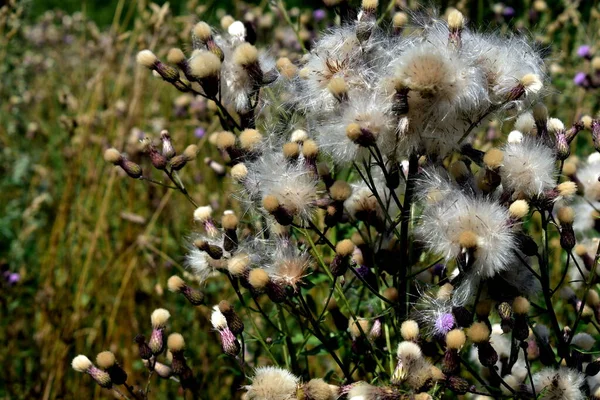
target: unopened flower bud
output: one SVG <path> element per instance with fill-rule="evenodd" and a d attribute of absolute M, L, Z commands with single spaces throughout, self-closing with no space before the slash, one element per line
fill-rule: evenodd
<path fill-rule="evenodd" d="M 223 257 L 223 249 L 216 245 L 212 244 L 205 240 L 199 239 L 194 241 L 194 245 L 200 250 L 206 252 L 212 259 L 218 260 Z"/>
<path fill-rule="evenodd" d="M 137 345 L 138 343 L 138 347 L 140 358 L 143 360 L 150 360 L 153 356 L 152 350 L 151 350 L 146 341 L 146 339 L 144 335 L 139 334 L 135 336 L 134 340 Z"/>
<path fill-rule="evenodd" d="M 116 361 L 115 357 L 113 353 L 109 351 L 105 351 L 98 354 L 96 358 L 96 362 L 99 367 L 103 369 L 108 373 L 113 384 L 117 385 L 121 385 L 125 383 L 127 379 L 127 373 L 123 369 Z"/>
<path fill-rule="evenodd" d="M 218 305 L 218 307 L 221 312 L 225 317 L 228 325 L 233 334 L 237 335 L 242 333 L 244 329 L 244 325 L 241 319 L 238 315 L 233 308 L 230 303 L 223 299 Z"/>

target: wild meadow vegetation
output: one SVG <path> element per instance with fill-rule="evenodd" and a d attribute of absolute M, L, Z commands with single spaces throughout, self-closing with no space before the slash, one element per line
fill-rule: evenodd
<path fill-rule="evenodd" d="M 157 4 L 143 0 L 116 2 L 110 22 L 96 17 L 92 8 L 40 10 L 40 4 L 8 0 L 0 8 L 0 166 L 1 362 L 0 399 L 161 398 L 275 400 L 373 400 L 449 398 L 600 399 L 600 306 L 599 267 L 600 195 L 600 5 L 595 1 L 447 1 L 424 5 L 408 0 L 329 0 L 313 5 L 276 0 L 254 4 L 191 1 Z"/>

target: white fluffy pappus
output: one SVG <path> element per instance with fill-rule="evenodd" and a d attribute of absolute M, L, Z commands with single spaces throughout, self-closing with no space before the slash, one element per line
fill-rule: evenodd
<path fill-rule="evenodd" d="M 514 191 L 516 195 L 522 194 L 530 198 L 541 195 L 546 190 L 553 189 L 556 185 L 556 159 L 554 151 L 539 140 L 530 136 L 525 136 L 521 142 L 515 143 L 507 143 L 502 149 L 504 156 L 502 165 L 499 172 L 501 177 L 502 187 L 506 190 L 510 190 Z"/>
<path fill-rule="evenodd" d="M 393 152 L 397 138 L 397 129 L 396 118 L 391 113 L 392 105 L 388 98 L 381 95 L 364 93 L 349 96 L 348 104 L 344 107 L 339 116 L 332 116 L 325 122 L 314 129 L 315 138 L 325 152 L 331 155 L 336 162 L 342 164 L 367 160 L 370 154 L 369 149 L 359 146 L 349 139 L 346 133 L 347 126 L 352 123 L 358 124 L 360 128 L 369 131 L 375 136 L 378 147 L 384 152 Z"/>
<path fill-rule="evenodd" d="M 577 170 L 577 178 L 583 187 L 585 199 L 593 203 L 600 203 L 600 181 L 597 180 L 600 176 L 600 161 L 598 161 L 594 158 L 592 158 L 592 162 L 589 162 Z"/>
<path fill-rule="evenodd" d="M 502 271 L 507 270 L 515 258 L 513 251 L 516 247 L 516 241 L 514 233 L 510 228 L 508 210 L 490 199 L 486 198 L 468 197 L 457 189 L 453 194 L 433 203 L 426 204 L 420 217 L 415 231 L 417 238 L 423 242 L 428 250 L 436 254 L 440 254 L 448 261 L 459 256 L 463 250 L 459 242 L 459 238 L 463 232 L 471 232 L 476 235 L 477 241 L 474 253 L 475 260 L 472 267 L 473 272 L 483 278 L 489 278 Z"/>
<path fill-rule="evenodd" d="M 318 179 L 315 173 L 305 163 L 301 156 L 297 161 L 289 161 L 285 159 L 282 153 L 271 150 L 263 153 L 261 157 L 255 161 L 247 164 L 248 173 L 243 183 L 243 191 L 247 194 L 252 206 L 262 210 L 262 199 L 268 195 L 273 195 L 285 209 L 303 221 L 310 220 L 316 208 L 314 202 L 318 196 L 317 186 Z"/>
<path fill-rule="evenodd" d="M 189 250 L 185 258 L 185 265 L 191 269 L 198 282 L 202 284 L 215 272 L 215 269 L 210 256 L 206 252 L 199 249 L 191 243 L 188 246 Z M 219 239 L 204 237 L 203 238 L 210 244 L 216 245 L 220 247 L 222 244 L 222 235 L 218 235 Z"/>
<path fill-rule="evenodd" d="M 346 26 L 333 28 L 322 37 L 314 46 L 309 54 L 296 82 L 295 107 L 306 112 L 314 113 L 320 117 L 337 109 L 338 103 L 327 87 L 333 78 L 343 78 L 347 86 L 348 93 L 350 97 L 374 90 L 374 85 L 381 74 L 380 69 L 387 64 L 387 54 L 380 45 L 384 39 L 382 35 L 374 33 L 366 43 L 361 43 L 356 39 L 356 25 L 344 25 Z"/>
<path fill-rule="evenodd" d="M 307 270 L 311 266 L 312 262 L 310 256 L 307 252 L 298 250 L 297 246 L 288 239 L 280 238 L 275 245 L 275 249 L 272 255 L 271 260 L 264 268 L 273 281 L 280 283 L 285 286 L 289 284 L 296 292 L 306 274 Z"/>
<path fill-rule="evenodd" d="M 283 368 L 268 366 L 270 367 L 260 367 L 256 369 L 251 385 L 243 386 L 246 391 L 245 400 L 292 400 L 296 398 L 297 386 L 299 382 L 299 378 Z"/>
<path fill-rule="evenodd" d="M 545 75 L 543 61 L 538 51 L 531 46 L 526 38 L 517 36 L 503 37 L 481 34 L 473 34 L 463 41 L 463 51 L 472 55 L 475 63 L 482 71 L 485 78 L 490 99 L 494 104 L 501 104 L 506 101 L 511 91 L 518 85 L 524 77 L 531 74 L 543 79 Z M 537 94 L 541 88 L 537 83 L 526 91 L 526 96 L 512 102 L 519 108 L 526 104 L 530 104 L 537 99 Z"/>
<path fill-rule="evenodd" d="M 218 331 L 224 330 L 224 329 L 228 328 L 228 326 L 226 318 L 222 313 L 219 308 L 218 305 L 215 305 L 211 314 L 211 323 L 214 329 Z"/>
<path fill-rule="evenodd" d="M 589 203 L 585 201 L 577 201 L 574 205 L 570 206 L 573 208 L 575 216 L 573 224 L 573 228 L 575 232 L 584 235 L 589 234 L 590 231 L 594 229 L 596 222 L 598 219 L 598 212 L 595 210 L 600 210 L 600 202 Z"/>
<path fill-rule="evenodd" d="M 573 369 L 563 367 L 559 368 L 546 368 L 533 375 L 534 386 L 539 399 L 544 400 L 584 400 L 585 396 L 581 389 L 585 381 L 585 376 Z"/>
<path fill-rule="evenodd" d="M 484 87 L 484 78 L 480 71 L 468 64 L 468 60 L 461 58 L 460 54 L 445 45 L 436 46 L 428 42 L 423 42 L 405 51 L 397 60 L 395 79 L 402 85 L 417 93 L 424 99 L 429 99 L 431 106 L 437 108 L 436 114 L 443 116 L 454 110 L 468 111 L 478 108 L 488 100 Z"/>

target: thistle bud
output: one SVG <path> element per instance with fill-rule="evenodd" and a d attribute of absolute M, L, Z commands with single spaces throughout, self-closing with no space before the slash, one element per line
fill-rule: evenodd
<path fill-rule="evenodd" d="M 237 228 L 238 224 L 238 219 L 235 214 L 231 211 L 226 211 L 223 216 L 221 221 L 223 229 L 225 230 L 225 233 L 223 241 L 223 246 L 224 250 L 230 252 L 235 250 L 238 246 Z"/>
<path fill-rule="evenodd" d="M 218 56 L 208 51 L 198 51 L 189 62 L 189 70 L 190 74 L 195 80 L 199 82 L 208 98 L 214 99 L 219 90 L 219 78 L 221 66 L 221 62 Z"/>
<path fill-rule="evenodd" d="M 377 135 L 369 130 L 361 128 L 359 124 L 355 123 L 350 123 L 346 128 L 346 134 L 349 139 L 358 145 L 364 147 L 369 147 L 375 144 L 377 139 Z"/>
<path fill-rule="evenodd" d="M 92 377 L 96 382 L 100 386 L 104 388 L 112 388 L 112 382 L 110 376 L 107 372 L 101 370 L 93 365 L 93 364 L 86 356 L 80 355 L 72 359 L 72 367 L 75 371 L 86 373 Z"/>
<path fill-rule="evenodd" d="M 293 214 L 288 211 L 280 204 L 279 200 L 274 195 L 268 195 L 263 198 L 262 204 L 265 210 L 274 217 L 276 221 L 280 224 L 284 226 L 290 225 L 293 221 Z"/>
<path fill-rule="evenodd" d="M 127 175 L 134 179 L 139 179 L 142 175 L 142 170 L 140 166 L 136 163 L 129 160 L 123 158 L 119 163 L 118 165 L 127 173 Z"/>
<path fill-rule="evenodd" d="M 99 367 L 103 369 L 108 373 L 113 384 L 117 385 L 121 385 L 125 383 L 127 379 L 127 373 L 123 369 L 116 361 L 115 357 L 113 353 L 109 351 L 105 351 L 98 354 L 96 358 L 96 362 Z"/>
<path fill-rule="evenodd" d="M 559 132 L 556 136 L 556 150 L 557 158 L 562 161 L 566 160 L 570 155 L 570 148 L 569 143 L 565 134 L 566 133 L 561 133 Z"/>
<path fill-rule="evenodd" d="M 148 345 L 154 356 L 162 353 L 165 348 L 165 329 L 167 320 L 170 318 L 170 313 L 166 310 L 161 308 L 153 311 L 151 315 L 151 321 L 153 329 Z"/>
<path fill-rule="evenodd" d="M 240 353 L 241 347 L 239 342 L 233 333 L 228 327 L 224 329 L 219 331 L 223 352 L 231 356 L 235 356 Z"/>
<path fill-rule="evenodd" d="M 520 341 L 524 341 L 528 338 L 529 334 L 529 330 L 527 320 L 527 315 L 529 311 L 530 305 L 529 301 L 523 297 L 516 297 L 513 301 L 512 309 L 514 314 L 514 320 L 513 337 Z"/>
<path fill-rule="evenodd" d="M 573 209 L 570 207 L 563 207 L 558 210 L 557 216 L 560 223 L 561 228 L 560 233 L 560 243 L 562 248 L 570 252 L 575 246 L 576 242 L 575 234 L 573 228 L 573 224 L 575 215 Z"/>
<path fill-rule="evenodd" d="M 135 336 L 134 340 L 135 342 L 138 346 L 139 355 L 142 360 L 150 360 L 153 356 L 152 350 L 151 350 L 146 341 L 146 339 L 144 335 L 139 334 Z"/>
<path fill-rule="evenodd" d="M 490 343 L 489 339 L 490 337 L 490 331 L 487 325 L 482 322 L 474 322 L 468 330 L 467 336 L 475 345 L 478 349 L 478 357 L 482 365 L 491 368 L 495 365 L 498 360 L 498 355 Z"/>
<path fill-rule="evenodd" d="M 592 130 L 592 137 L 594 146 L 596 150 L 596 151 L 600 152 L 600 120 L 596 119 L 592 122 L 591 126 Z"/>
<path fill-rule="evenodd" d="M 216 245 L 212 244 L 205 240 L 199 239 L 194 241 L 194 245 L 200 250 L 206 252 L 209 256 L 215 260 L 220 260 L 223 256 L 223 249 Z"/>
<path fill-rule="evenodd" d="M 458 49 L 461 47 L 461 34 L 464 28 L 464 17 L 462 13 L 455 9 L 450 12 L 448 16 L 448 20 L 449 34 L 448 42 Z"/>
<path fill-rule="evenodd" d="M 183 336 L 178 333 L 173 333 L 168 336 L 167 342 L 167 347 L 172 355 L 171 367 L 174 374 L 180 375 L 188 368 L 183 352 L 185 346 L 185 342 Z"/>
<path fill-rule="evenodd" d="M 512 308 L 507 302 L 503 302 L 498 305 L 497 312 L 501 319 L 501 326 L 504 333 L 509 333 L 512 329 L 514 324 L 512 317 Z"/>
<path fill-rule="evenodd" d="M 238 315 L 233 308 L 230 303 L 223 299 L 218 305 L 218 307 L 221 312 L 225 317 L 228 325 L 233 334 L 238 335 L 242 333 L 244 329 L 244 325 L 241 319 Z"/>
<path fill-rule="evenodd" d="M 263 83 L 263 75 L 258 58 L 258 51 L 255 46 L 245 42 L 236 47 L 233 53 L 232 58 L 233 62 L 243 68 L 247 72 L 250 79 L 253 83 L 253 86 L 258 87 Z"/>
<path fill-rule="evenodd" d="M 204 294 L 201 292 L 192 288 L 186 284 L 184 280 L 177 276 L 174 275 L 169 278 L 168 283 L 168 289 L 172 292 L 179 293 L 183 294 L 186 299 L 193 305 L 196 306 L 202 304 L 204 299 Z"/>
<path fill-rule="evenodd" d="M 336 250 L 336 254 L 330 265 L 330 270 L 333 275 L 338 277 L 344 275 L 349 265 L 351 255 L 353 254 L 355 246 L 352 241 L 348 239 L 345 239 L 337 243 L 335 250 Z"/>
<path fill-rule="evenodd" d="M 156 148 L 148 140 L 146 143 L 146 151 L 148 154 L 152 164 L 156 169 L 161 170 L 165 170 L 166 166 L 168 165 L 168 161 L 166 157 L 162 154 L 158 152 Z"/>
<path fill-rule="evenodd" d="M 170 159 L 169 163 L 171 167 L 174 171 L 178 171 L 182 169 L 187 163 L 188 161 L 186 156 L 182 154 L 178 155 L 177 155 Z"/>
<path fill-rule="evenodd" d="M 160 136 L 161 134 L 162 148 L 162 155 L 168 159 L 171 159 L 176 153 L 171 141 L 171 138 L 168 131 L 166 130 L 162 130 Z"/>
<path fill-rule="evenodd" d="M 446 378 L 445 382 L 449 389 L 453 392 L 459 395 L 463 395 L 467 393 L 467 392 L 471 390 L 471 386 L 468 381 L 463 378 L 456 376 L 450 376 Z"/>

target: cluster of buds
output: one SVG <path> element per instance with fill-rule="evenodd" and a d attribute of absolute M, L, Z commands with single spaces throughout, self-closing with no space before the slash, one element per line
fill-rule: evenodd
<path fill-rule="evenodd" d="M 194 144 L 187 146 L 182 154 L 177 155 L 175 150 L 172 144 L 170 135 L 167 130 L 163 130 L 161 134 L 162 150 L 159 152 L 149 139 L 145 139 L 145 148 L 148 155 L 153 166 L 157 169 L 168 173 L 181 170 L 187 163 L 195 160 L 198 152 L 198 147 Z"/>
<path fill-rule="evenodd" d="M 160 152 L 148 138 L 143 141 L 145 150 L 153 167 L 166 173 L 172 181 L 174 179 L 172 174 L 182 169 L 187 163 L 192 161 L 196 158 L 198 151 L 198 147 L 192 144 L 186 147 L 182 154 L 177 154 L 172 144 L 168 131 L 164 130 L 161 133 L 162 149 Z M 142 169 L 140 165 L 134 162 L 129 160 L 115 148 L 110 148 L 105 151 L 104 156 L 105 161 L 121 167 L 131 178 L 137 179 L 142 178 Z M 179 182 L 175 182 L 178 188 L 182 187 Z"/>

